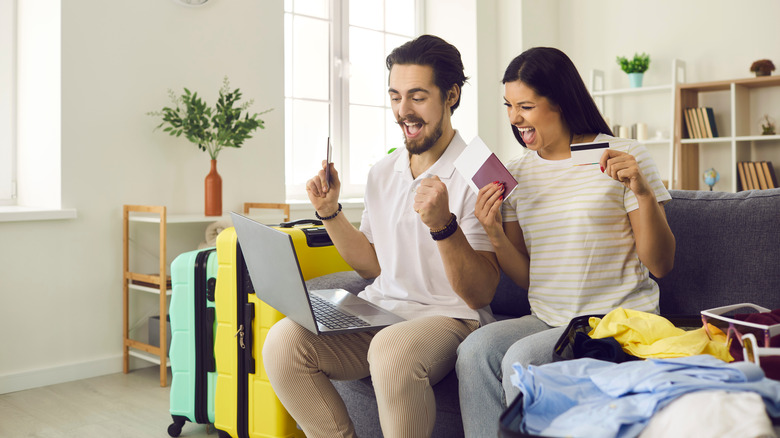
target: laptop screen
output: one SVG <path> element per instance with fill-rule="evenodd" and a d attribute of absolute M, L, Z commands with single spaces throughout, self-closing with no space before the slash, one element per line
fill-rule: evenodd
<path fill-rule="evenodd" d="M 315 333 L 318 333 L 304 281 L 290 235 L 235 213 L 231 213 L 240 245 L 257 297 L 281 313 Z"/>

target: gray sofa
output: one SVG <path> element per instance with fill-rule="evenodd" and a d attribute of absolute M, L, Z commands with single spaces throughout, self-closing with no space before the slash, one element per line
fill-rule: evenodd
<path fill-rule="evenodd" d="M 677 241 L 674 270 L 658 281 L 661 290 L 660 303 L 661 312 L 666 315 L 698 314 L 703 309 L 743 302 L 750 302 L 772 309 L 780 308 L 780 189 L 731 193 L 696 191 L 671 191 L 672 200 L 665 205 L 666 216 Z M 333 381 L 345 402 L 360 438 L 382 437 L 376 402 L 370 378 L 354 381 Z M 437 416 L 433 437 L 449 438 L 463 436 L 458 395 L 457 378 L 454 371 L 434 387 L 437 406 Z M 503 275 L 491 307 L 498 319 L 522 316 L 530 312 L 525 291 Z M 345 272 L 312 279 L 308 284 L 314 288 L 342 287 L 356 293 L 369 283 L 352 272 Z"/>

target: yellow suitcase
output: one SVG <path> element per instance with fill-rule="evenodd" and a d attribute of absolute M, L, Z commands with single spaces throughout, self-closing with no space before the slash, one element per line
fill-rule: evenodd
<path fill-rule="evenodd" d="M 217 367 L 215 398 L 214 426 L 219 432 L 220 438 L 291 437 L 304 437 L 303 431 L 299 430 L 274 393 L 264 369 L 261 355 L 264 341 L 270 327 L 285 316 L 256 298 L 238 243 L 234 228 L 228 228 L 221 232 L 217 239 L 218 270 L 215 296 L 217 325 L 215 339 L 215 352 Z M 275 227 L 290 234 L 299 259 L 300 267 L 305 280 L 330 273 L 351 270 L 335 249 L 323 226 L 312 225 L 316 221 L 303 221 L 306 225 L 298 221 Z"/>

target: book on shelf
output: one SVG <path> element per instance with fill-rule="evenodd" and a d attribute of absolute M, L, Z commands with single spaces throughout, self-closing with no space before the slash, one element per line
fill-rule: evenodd
<path fill-rule="evenodd" d="M 684 117 L 685 126 L 687 130 L 687 138 L 694 138 L 694 135 L 693 126 L 690 119 L 688 109 L 686 108 L 683 113 Z"/>
<path fill-rule="evenodd" d="M 758 190 L 778 188 L 777 178 L 771 161 L 741 161 L 737 163 L 738 183 L 738 191 L 747 190 Z"/>
<path fill-rule="evenodd" d="M 739 178 L 738 180 L 739 184 L 738 191 L 751 190 L 752 188 L 748 181 L 747 176 L 745 170 L 744 162 L 737 162 L 737 169 Z"/>
<path fill-rule="evenodd" d="M 713 109 L 709 107 L 691 107 L 684 110 L 685 125 L 688 132 L 688 138 L 713 138 L 718 137 L 718 134 Z"/>
<path fill-rule="evenodd" d="M 767 181 L 768 188 L 772 189 L 773 188 L 777 188 L 778 184 L 773 165 L 771 161 L 762 161 L 761 164 L 763 170 Z"/>
<path fill-rule="evenodd" d="M 759 186 L 760 189 L 764 190 L 768 188 L 767 183 L 763 169 L 760 162 L 752 162 L 750 166 L 754 166 L 756 169 L 756 174 L 758 178 Z"/>
<path fill-rule="evenodd" d="M 696 115 L 699 126 L 700 126 L 701 138 L 711 138 L 711 132 L 708 130 L 706 116 L 702 107 L 694 108 L 694 112 Z"/>
<path fill-rule="evenodd" d="M 746 162 L 746 165 L 748 169 L 751 180 L 752 185 L 754 190 L 759 190 L 760 186 L 758 180 L 754 163 L 749 161 L 750 162 Z"/>
<path fill-rule="evenodd" d="M 690 118 L 690 123 L 692 127 L 692 130 L 690 134 L 690 138 L 702 138 L 700 129 L 698 123 L 698 119 L 695 115 L 694 108 L 687 108 L 686 111 L 686 117 Z"/>
<path fill-rule="evenodd" d="M 700 120 L 700 125 L 702 126 L 703 134 L 704 138 L 713 138 L 712 132 L 707 115 L 705 108 L 700 107 L 695 110 L 697 110 L 697 114 Z"/>
<path fill-rule="evenodd" d="M 688 116 L 691 120 L 691 125 L 693 128 L 693 133 L 690 138 L 702 138 L 701 128 L 699 125 L 699 119 L 696 115 L 696 108 L 688 108 L 687 110 Z"/>
<path fill-rule="evenodd" d="M 711 107 L 706 107 L 702 108 L 706 116 L 705 119 L 708 126 L 708 131 L 710 135 L 710 138 L 715 138 L 719 136 L 715 120 L 714 112 Z"/>

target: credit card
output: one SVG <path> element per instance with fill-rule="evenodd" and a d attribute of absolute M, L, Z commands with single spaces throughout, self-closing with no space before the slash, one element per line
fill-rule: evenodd
<path fill-rule="evenodd" d="M 571 150 L 572 162 L 573 166 L 598 164 L 605 149 L 609 147 L 609 142 L 591 142 L 589 143 L 583 143 L 571 144 Z"/>
<path fill-rule="evenodd" d="M 326 185 L 329 190 L 330 178 L 330 165 L 332 161 L 332 150 L 329 136 L 327 139 L 326 162 L 325 174 L 326 184 Z"/>

